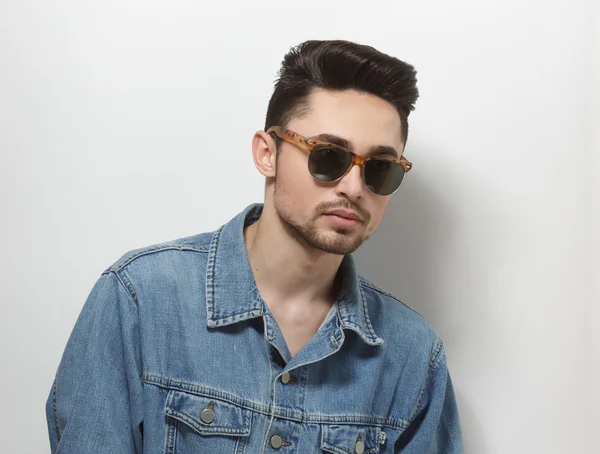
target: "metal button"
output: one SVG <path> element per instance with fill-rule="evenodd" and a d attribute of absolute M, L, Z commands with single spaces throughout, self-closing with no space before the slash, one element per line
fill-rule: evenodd
<path fill-rule="evenodd" d="M 355 445 L 355 453 L 357 454 L 361 454 L 364 452 L 365 448 L 364 443 L 361 441 L 357 441 Z"/>
<path fill-rule="evenodd" d="M 215 416 L 213 411 L 210 407 L 203 410 L 200 416 L 203 423 L 209 424 L 213 422 L 214 420 L 214 416 Z"/>
<path fill-rule="evenodd" d="M 278 449 L 282 446 L 283 442 L 283 440 L 281 436 L 279 435 L 273 435 L 270 440 L 271 445 L 274 449 Z"/>
<path fill-rule="evenodd" d="M 286 371 L 286 372 L 283 373 L 281 377 L 281 381 L 283 384 L 287 384 L 290 382 L 291 378 L 290 373 Z"/>

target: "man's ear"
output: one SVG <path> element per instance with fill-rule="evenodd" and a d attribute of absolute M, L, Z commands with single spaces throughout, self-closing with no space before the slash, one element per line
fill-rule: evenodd
<path fill-rule="evenodd" d="M 253 137 L 252 148 L 253 159 L 256 167 L 261 174 L 266 177 L 275 177 L 276 173 L 276 144 L 270 135 L 266 134 L 266 131 L 258 130 Z"/>

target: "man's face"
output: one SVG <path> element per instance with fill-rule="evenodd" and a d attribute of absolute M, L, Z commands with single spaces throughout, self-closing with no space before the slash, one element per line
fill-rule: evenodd
<path fill-rule="evenodd" d="M 377 229 L 391 196 L 382 196 L 371 193 L 366 187 L 359 167 L 355 166 L 339 181 L 332 183 L 321 182 L 312 177 L 308 169 L 308 153 L 283 141 L 277 160 L 277 170 L 273 198 L 275 210 L 297 240 L 322 251 L 341 255 L 353 252 Z M 331 91 L 316 88 L 309 96 L 310 113 L 302 118 L 296 118 L 288 123 L 287 128 L 307 138 L 325 134 L 336 136 L 351 142 L 355 154 L 366 156 L 369 149 L 381 145 L 393 147 L 401 155 L 403 149 L 400 116 L 392 105 L 373 95 L 351 91 Z M 360 216 L 360 221 L 351 222 L 326 213 L 337 209 L 352 210 Z"/>

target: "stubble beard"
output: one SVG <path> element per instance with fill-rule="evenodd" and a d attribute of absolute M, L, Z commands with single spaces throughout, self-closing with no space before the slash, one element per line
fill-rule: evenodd
<path fill-rule="evenodd" d="M 281 183 L 281 178 L 276 178 L 273 197 L 275 211 L 283 223 L 286 229 L 296 241 L 303 245 L 307 245 L 327 253 L 342 255 L 353 253 L 368 239 L 368 236 L 358 236 L 352 231 L 355 229 L 349 229 L 333 226 L 331 232 L 325 233 L 319 231 L 316 225 L 317 219 L 322 215 L 317 208 L 316 214 L 311 216 L 305 216 L 301 219 L 295 219 L 288 210 L 282 197 L 286 192 Z"/>

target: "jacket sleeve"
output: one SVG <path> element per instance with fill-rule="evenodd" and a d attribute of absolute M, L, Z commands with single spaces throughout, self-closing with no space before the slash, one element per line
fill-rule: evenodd
<path fill-rule="evenodd" d="M 132 288 L 125 275 L 119 275 L 112 271 L 105 273 L 98 279 L 85 303 L 67 343 L 46 404 L 46 412 L 51 450 L 53 454 L 65 454 L 142 453 L 143 388 L 141 377 L 141 352 L 139 342 L 139 327 L 136 302 L 127 289 L 125 282 Z"/>
<path fill-rule="evenodd" d="M 427 375 L 417 406 L 414 411 L 409 426 L 403 433 L 396 443 L 395 452 L 405 454 L 412 453 L 417 454 L 458 454 L 464 452 L 458 410 L 451 380 L 447 366 L 445 351 L 441 340 L 437 339 Z"/>

